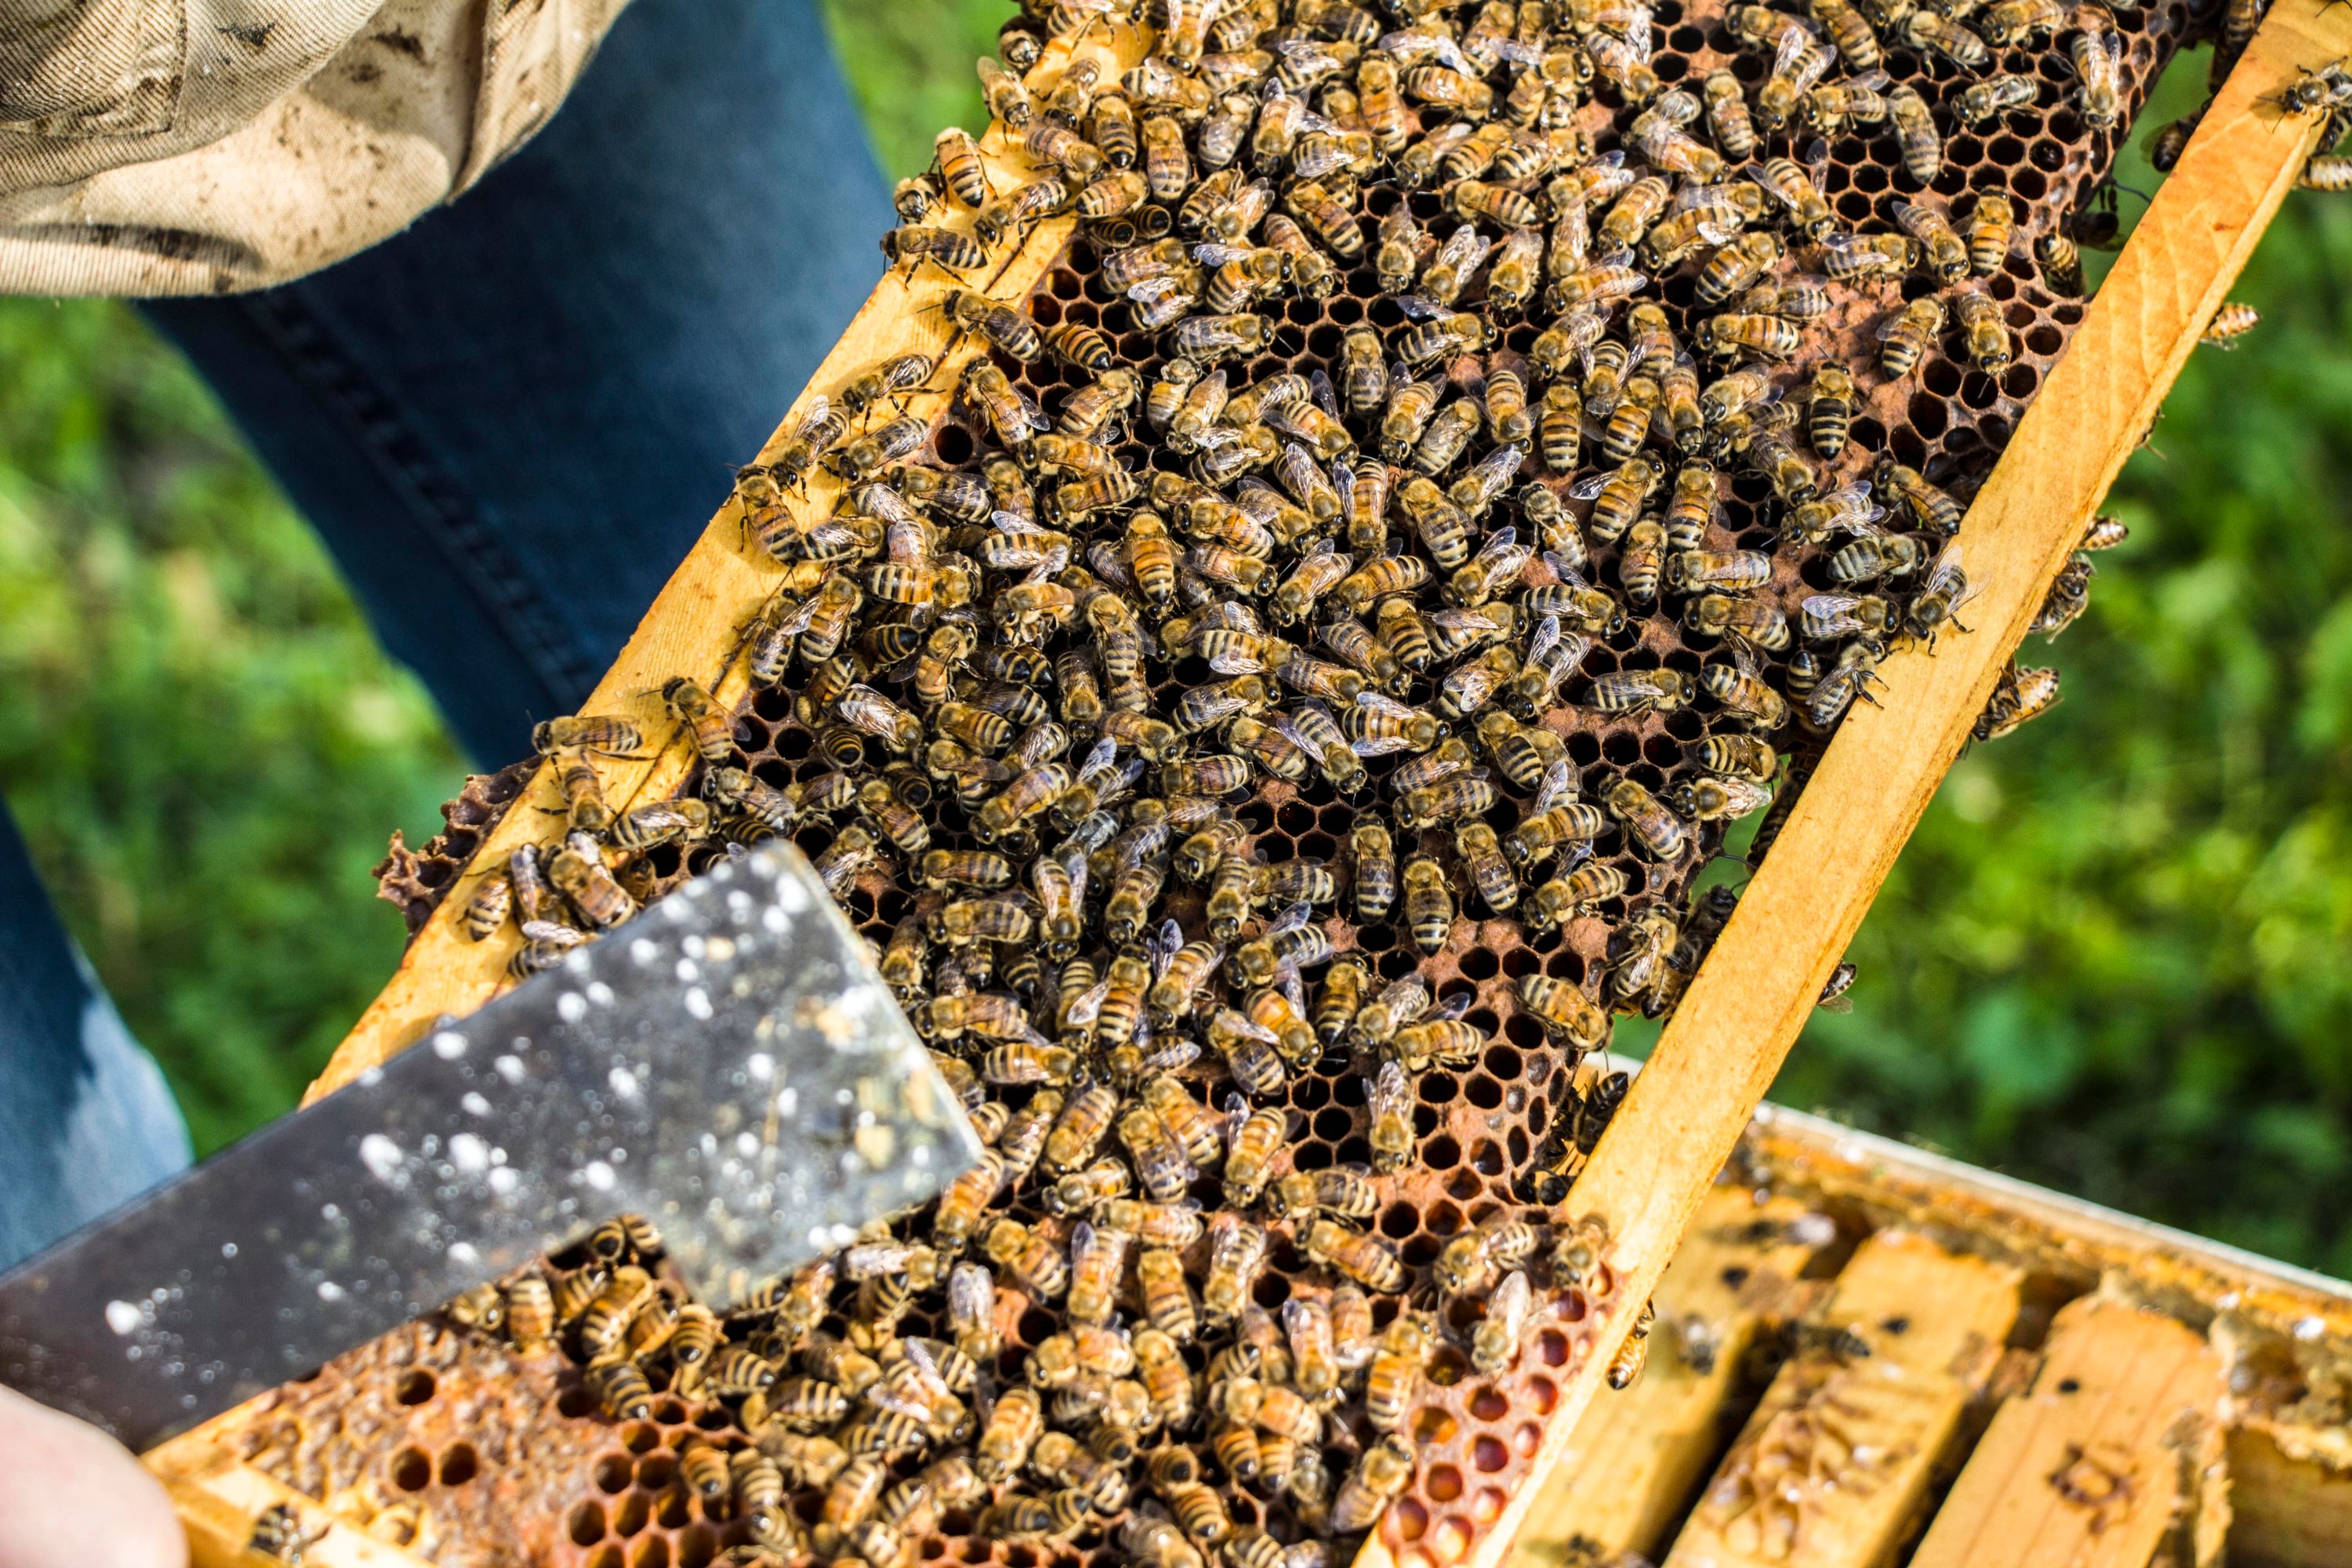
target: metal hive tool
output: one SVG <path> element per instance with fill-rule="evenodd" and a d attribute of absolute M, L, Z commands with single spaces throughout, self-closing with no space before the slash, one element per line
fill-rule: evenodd
<path fill-rule="evenodd" d="M 576 1366 L 484 1350 L 464 1331 L 433 1324 L 344 1359 L 252 1427 L 255 1462 L 308 1492 L 372 1481 L 429 1519 L 440 1562 L 524 1562 L 539 1550 L 596 1568 L 697 1568 L 744 1537 L 741 1523 L 689 1499 L 676 1479 L 677 1445 L 688 1430 L 729 1431 L 726 1408 L 658 1394 L 649 1420 L 607 1424 L 580 1391 Z M 1383 1206 L 1370 1223 L 1423 1281 L 1428 1266 L 1462 1228 L 1524 1203 L 1521 1177 L 1557 1138 L 1573 1076 L 1512 995 L 1517 980 L 1536 973 L 1591 986 L 1606 963 L 1607 919 L 1580 919 L 1540 939 L 1510 920 L 1460 920 L 1441 953 L 1421 960 L 1397 916 L 1364 931 L 1334 919 L 1334 944 L 1389 979 L 1419 969 L 1437 994 L 1475 994 L 1467 1018 L 1489 1037 L 1475 1065 L 1418 1079 L 1413 1166 L 1381 1180 Z M 1479 1377 L 1454 1342 L 1431 1364 L 1409 1425 L 1422 1465 L 1381 1526 L 1389 1547 L 1412 1568 L 1438 1568 L 1465 1557 L 1526 1468 L 1576 1343 L 1580 1300 L 1566 1290 L 1535 1316 L 1509 1375 Z M 1881 452 L 1924 472 L 1964 500 L 1982 479 L 2083 312 L 2080 300 L 2053 295 L 2021 253 L 1981 285 L 2001 306 L 2018 356 L 1996 382 L 1936 353 L 1914 377 L 1888 384 L 1874 374 L 1845 458 L 1823 469 L 1825 485 L 1864 475 Z M 2116 131 L 2091 131 L 2068 105 L 2073 80 L 2059 49 L 2008 50 L 1995 65 L 2039 79 L 2041 101 L 1975 133 L 1948 135 L 1938 195 L 2001 190 L 2016 200 L 2021 247 L 2091 199 L 2150 83 L 2192 27 L 2185 6 L 2119 12 L 2126 114 Z M 1579 707 L 1548 716 L 1578 767 L 1619 770 L 1659 793 L 1689 774 L 1685 748 L 1708 729 L 1704 711 L 1611 721 Z M 1297 1169 L 1315 1170 L 1369 1159 L 1362 1073 L 1329 1057 L 1288 1084 Z M 1356 808 L 1323 784 L 1262 781 L 1236 814 L 1269 861 L 1315 856 L 1339 863 Z M 1363 320 L 1391 330 L 1402 320 L 1364 268 L 1328 300 L 1282 300 L 1284 353 L 1235 365 L 1237 385 L 1286 369 L 1333 368 L 1341 331 Z M 1093 324 L 1110 335 L 1122 359 L 1149 370 L 1160 347 L 1099 276 L 1097 243 L 1079 237 L 1030 296 L 1038 324 Z M 1842 221 L 1888 228 L 1893 201 L 1915 192 L 1891 134 L 1832 140 L 1822 185 Z M 792 689 L 758 689 L 735 715 L 735 741 L 752 773 L 779 787 L 825 772 L 814 733 L 793 716 Z M 1828 585 L 1819 551 L 1779 544 L 1760 477 L 1738 472 L 1710 544 L 1774 551 L 1771 593 L 1786 606 Z M 1656 68 L 1671 85 L 1726 65 L 1752 87 L 1764 61 L 1734 45 L 1717 7 L 1664 1 Z M 925 1561 L 1108 1563 L 1119 1555 L 1101 1530 L 1087 1548 L 982 1540 L 970 1511 L 950 1511 L 917 1547 Z M 1877 321 L 1923 283 L 1881 284 L 1809 329 L 1789 379 L 1826 357 L 1858 365 L 1875 361 Z M 1694 674 L 1710 651 L 1662 612 L 1595 646 L 1580 674 L 1664 666 Z M 891 875 L 866 873 L 844 902 L 878 944 L 915 908 L 915 891 Z M 1297 1250 L 1289 1226 L 1276 1222 L 1258 1305 L 1328 1289 Z M 657 897 L 724 851 L 656 848 L 624 872 L 641 898 Z M 1682 900 L 1720 837 L 1706 826 L 1684 859 L 1652 873 L 1626 852 L 1618 860 L 1660 900 Z M 1940 60 L 1895 47 L 1885 69 L 1937 103 L 1970 80 Z M 998 362 L 1053 416 L 1084 375 L 1001 355 Z M 953 415 L 934 425 L 924 456 L 946 468 L 971 468 L 981 449 L 973 428 Z M 1225 1488 L 1233 1516 L 1289 1542 L 1303 1534 L 1286 1504 Z M 1051 1311 L 1008 1312 L 1001 1373 L 1017 1377 L 1023 1355 L 1059 1325 Z M 445 886 L 483 809 L 455 816 L 445 853 L 414 870 L 419 887 Z M 1431 218 L 1440 198 L 1373 183 L 1360 206 L 1366 231 L 1399 202 Z M 530 1429 L 498 1447 L 464 1429 L 476 1401 Z M 1207 675 L 1199 664 L 1156 662 L 1154 703 Z M 1688 335 L 1691 279 L 1685 270 L 1662 290 L 1676 329 Z M 1058 1236 L 1067 1227 L 1035 1206 L 1034 1191 L 1008 1211 Z M 1487 819 L 1500 832 L 1517 823 L 1526 797 L 1508 790 Z M 1139 441 L 1119 449 L 1137 470 L 1179 465 Z M 1213 1055 L 1191 1078 L 1206 1104 L 1223 1097 Z M 1794 778 L 1821 742 L 1789 728 L 1776 742 L 1796 754 Z M 906 1331 L 939 1331 L 936 1292 L 919 1300 Z M 1168 908 L 1190 930 L 1198 928 L 1198 894 L 1177 889 Z M 1588 130 L 1631 115 L 1604 103 L 1586 106 Z M 935 845 L 964 845 L 951 816 L 933 826 Z M 1591 575 L 1613 583 L 1617 557 L 1601 547 Z M 514 1387 L 541 1389 L 549 1401 L 516 1413 Z M 1538 329 L 1520 324 L 1502 341 L 1524 353 Z M 1448 1326 L 1466 1331 L 1478 1308 L 1456 1302 Z M 307 1442 L 349 1457 L 330 1462 L 299 1458 Z M 814 827 L 799 836 L 813 855 L 834 836 Z M 1386 1323 L 1402 1301 L 1376 1297 L 1376 1321 Z"/>

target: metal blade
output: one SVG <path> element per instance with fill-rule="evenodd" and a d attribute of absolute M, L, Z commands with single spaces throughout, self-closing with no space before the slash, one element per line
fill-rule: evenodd
<path fill-rule="evenodd" d="M 142 1447 L 321 1363 L 625 1212 L 654 1219 L 687 1282 L 714 1306 L 732 1302 L 755 1283 L 845 1243 L 866 1222 L 926 1199 L 980 1157 L 978 1140 L 874 969 L 869 953 L 798 851 L 779 843 L 704 875 L 527 984 L 0 1278 L 0 1380 Z"/>

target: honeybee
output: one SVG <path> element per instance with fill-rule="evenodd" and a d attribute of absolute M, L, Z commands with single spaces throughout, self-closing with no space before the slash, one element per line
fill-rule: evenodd
<path fill-rule="evenodd" d="M 1982 373 L 1996 374 L 2011 363 L 2014 356 L 2009 330 L 1998 301 L 1987 293 L 1965 292 L 1956 296 L 1955 309 L 1965 348 L 1972 365 Z"/>
<path fill-rule="evenodd" d="M 1404 1267 L 1377 1237 L 1349 1229 L 1326 1218 L 1318 1217 L 1309 1222 L 1300 1244 L 1302 1252 L 1312 1261 L 1322 1263 L 1370 1291 L 1391 1292 L 1403 1289 L 1408 1279 Z"/>
<path fill-rule="evenodd" d="M 1437 1350 L 1437 1339 L 1426 1319 L 1414 1311 L 1400 1311 L 1382 1333 L 1364 1379 L 1364 1415 L 1380 1432 L 1402 1432 L 1410 1408 L 1414 1384 Z"/>
<path fill-rule="evenodd" d="M 1392 345 L 1400 363 L 1408 372 L 1416 372 L 1435 361 L 1459 354 L 1481 352 L 1491 338 L 1491 329 L 1482 317 L 1471 313 L 1437 311 L 1434 315 L 1425 310 L 1408 310 L 1408 314 L 1425 317 L 1405 331 Z"/>
<path fill-rule="evenodd" d="M 1695 336 L 1701 350 L 1717 360 L 1745 356 L 1773 360 L 1791 358 L 1801 346 L 1800 330 L 1796 322 L 1777 315 L 1728 311 L 1705 318 Z M 1837 267 L 1833 260 L 1830 268 L 1835 277 Z"/>
<path fill-rule="evenodd" d="M 1933 184 L 1943 169 L 1943 143 L 1930 108 L 1915 89 L 1906 82 L 1892 87 L 1887 95 L 1889 114 L 1906 174 L 1923 186 Z"/>
<path fill-rule="evenodd" d="M 1979 30 L 1990 44 L 2005 48 L 2058 31 L 2066 25 L 2068 9 L 2055 0 L 1995 0 L 1978 18 Z"/>
<path fill-rule="evenodd" d="M 1472 1341 L 1472 1363 L 1479 1372 L 1490 1376 L 1501 1375 L 1517 1360 L 1519 1342 L 1532 1304 L 1532 1289 L 1524 1270 L 1513 1269 L 1500 1283 L 1487 1300 L 1486 1311 L 1474 1331 Z"/>
<path fill-rule="evenodd" d="M 288 1568 L 302 1568 L 308 1549 L 327 1536 L 331 1528 L 331 1521 L 320 1523 L 315 1529 L 306 1528 L 296 1506 L 284 1502 L 270 1503 L 256 1516 L 247 1542 L 246 1551 L 288 1564 Z"/>
<path fill-rule="evenodd" d="M 1135 1104 L 1121 1114 L 1115 1124 L 1118 1136 L 1129 1152 L 1144 1192 L 1162 1203 L 1171 1203 L 1181 1197 L 1195 1173 L 1195 1166 L 1159 1117 L 1148 1107 Z"/>
<path fill-rule="evenodd" d="M 1213 1325 L 1226 1323 L 1240 1316 L 1248 1302 L 1251 1285 L 1265 1258 L 1267 1243 L 1265 1232 L 1232 1212 L 1220 1212 L 1208 1222 L 1209 1264 L 1201 1296 L 1202 1315 Z"/>
<path fill-rule="evenodd" d="M 2218 309 L 2209 321 L 2200 339 L 2200 344 L 2223 348 L 2232 347 L 2259 323 L 2259 313 L 2250 305 L 2237 301 L 2227 301 Z"/>
<path fill-rule="evenodd" d="M 1825 460 L 1834 460 L 1843 452 L 1860 400 L 1851 374 L 1842 367 L 1825 362 L 1816 367 L 1807 397 L 1807 436 L 1815 452 Z M 1937 331 L 1940 332 L 1940 306 Z"/>
<path fill-rule="evenodd" d="M 2058 672 L 2049 668 L 2018 668 L 2013 661 L 2006 668 L 1971 732 L 1973 741 L 1983 742 L 2000 738 L 2057 704 L 2060 700 Z M 1825 987 L 1820 1005 L 1831 1006 L 1852 981 L 1849 973 L 1843 985 L 1837 986 L 1835 993 Z"/>
<path fill-rule="evenodd" d="M 940 308 L 960 331 L 977 332 L 992 345 L 1025 363 L 1034 362 L 1044 354 L 1044 341 L 1037 325 L 1024 310 L 969 289 L 951 289 L 940 298 Z"/>
<path fill-rule="evenodd" d="M 1891 455 L 1884 454 L 1874 474 L 1879 494 L 1891 498 L 1910 519 L 1914 525 L 1947 538 L 1960 529 L 1964 510 L 1957 500 L 1911 468 L 1894 460 Z"/>
<path fill-rule="evenodd" d="M 1858 639 L 1843 647 L 1832 667 L 1823 672 L 1803 700 L 1805 722 L 1815 731 L 1825 731 L 1833 726 L 1856 700 L 1872 700 L 1867 688 L 1877 679 L 1873 668 L 1885 655 L 1885 646 L 1870 639 Z"/>
<path fill-rule="evenodd" d="M 591 752 L 618 759 L 634 759 L 644 745 L 643 732 L 635 723 L 613 716 L 583 715 L 559 718 L 542 721 L 532 728 L 532 748 L 541 756 L 551 756 L 563 750 Z"/>
<path fill-rule="evenodd" d="M 1392 1058 L 1384 1059 L 1368 1079 L 1369 1141 L 1375 1170 L 1385 1173 L 1400 1170 L 1411 1160 L 1414 1141 L 1412 1090 L 1402 1065 Z"/>
<path fill-rule="evenodd" d="M 1736 638 L 1759 649 L 1776 651 L 1787 648 L 1791 639 L 1785 613 L 1768 599 L 1703 593 L 1685 606 L 1684 624 L 1688 629 L 1700 635 Z"/>
<path fill-rule="evenodd" d="M 907 224 L 885 232 L 879 244 L 884 255 L 891 263 L 905 262 L 910 273 L 926 260 L 952 277 L 985 265 L 988 257 L 979 239 L 964 232 L 918 224 Z"/>
<path fill-rule="evenodd" d="M 1237 1208 L 1247 1208 L 1257 1201 L 1270 1177 L 1272 1164 L 1281 1150 L 1288 1127 L 1288 1113 L 1278 1108 L 1251 1109 L 1236 1096 L 1228 1099 L 1227 1159 L 1223 1177 L 1225 1200 Z"/>
<path fill-rule="evenodd" d="M 603 1412 L 613 1420 L 642 1420 L 651 1412 L 652 1390 L 643 1372 L 635 1362 L 623 1359 L 589 1366 L 583 1374 L 582 1386 L 593 1394 Z"/>
<path fill-rule="evenodd" d="M 1517 989 L 1521 1011 L 1535 1020 L 1549 1037 L 1581 1053 L 1600 1048 L 1609 1039 L 1609 1016 L 1572 984 L 1539 974 L 1528 974 L 1519 980 Z"/>
<path fill-rule="evenodd" d="M 1913 47 L 1939 54 L 1962 69 L 1972 72 L 1982 71 L 1990 60 L 1990 50 L 1981 37 L 1941 14 L 1928 11 L 1914 11 L 1903 16 L 1895 26 L 1902 40 Z"/>
<path fill-rule="evenodd" d="M 548 881 L 577 910 L 583 923 L 593 930 L 606 930 L 636 913 L 637 902 L 623 889 L 607 868 L 593 839 L 576 832 L 567 836 L 564 847 L 556 851 L 544 864 Z M 541 942 L 551 942 L 560 947 L 577 944 L 556 935 L 562 927 L 548 928 L 531 921 L 536 930 L 526 929 L 526 952 Z"/>
<path fill-rule="evenodd" d="M 1878 330 L 1882 370 L 1891 378 L 1901 379 L 1916 369 L 1923 356 L 1932 350 L 1945 327 L 1946 312 L 1941 301 L 1930 295 L 1913 300 L 1881 324 Z"/>
<path fill-rule="evenodd" d="M 1819 241 L 1834 226 L 1835 217 L 1825 195 L 1805 166 L 1788 157 L 1775 157 L 1761 163 L 1749 175 L 1783 209 L 1794 228 L 1807 238 Z"/>
<path fill-rule="evenodd" d="M 1632 1386 L 1639 1378 L 1646 1363 L 1649 1337 L 1654 1322 L 1654 1307 L 1653 1301 L 1645 1300 L 1639 1314 L 1612 1359 L 1605 1375 L 1612 1390 L 1622 1391 Z"/>
<path fill-rule="evenodd" d="M 1283 1037 L 1232 1008 L 1222 1008 L 1209 1022 L 1209 1045 L 1223 1058 L 1234 1082 L 1255 1096 L 1276 1096 L 1289 1080 L 1289 1070 L 1277 1049 Z"/>
<path fill-rule="evenodd" d="M 1390 1501 L 1403 1491 L 1414 1475 L 1415 1460 L 1412 1449 L 1400 1437 L 1391 1434 L 1365 1450 L 1339 1489 L 1331 1508 L 1330 1529 L 1344 1533 L 1368 1529 L 1377 1521 Z"/>
<path fill-rule="evenodd" d="M 2078 102 L 2084 122 L 2097 130 L 2114 126 L 2121 119 L 2123 86 L 2120 66 L 2125 50 L 2123 40 L 2107 21 L 2094 26 L 2086 22 L 2069 42 L 2068 52 L 2078 79 Z M 2105 15 L 2094 12 L 2077 14 L 2085 16 Z"/>

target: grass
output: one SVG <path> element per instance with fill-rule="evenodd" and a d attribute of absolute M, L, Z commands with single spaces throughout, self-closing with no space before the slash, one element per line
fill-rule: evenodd
<path fill-rule="evenodd" d="M 2065 702 L 2015 737 L 1972 752 L 1952 774 L 1856 943 L 1856 1011 L 1816 1021 L 1776 1087 L 1776 1097 L 2299 1262 L 2352 1274 L 2352 1221 L 2317 1199 L 2352 1178 L 2352 205 L 2294 196 L 2238 290 L 2266 320 L 2236 353 L 2195 355 L 2148 449 L 2130 463 L 2113 497 L 2134 538 L 2102 563 L 2090 613 L 2053 649 L 2025 656 L 2063 669 Z M 119 305 L 0 302 L 0 781 L 68 920 L 140 1037 L 155 1050 L 207 1149 L 286 1107 L 396 960 L 400 921 L 367 895 L 387 828 L 425 837 L 462 764 L 416 685 L 383 658 L 318 546 L 247 458 L 201 386 Z M 826 5 L 887 168 L 919 168 L 939 124 L 981 121 L 971 58 L 992 47 L 996 0 L 863 6 Z M 2168 82 L 2158 116 L 2189 108 L 2194 86 Z"/>

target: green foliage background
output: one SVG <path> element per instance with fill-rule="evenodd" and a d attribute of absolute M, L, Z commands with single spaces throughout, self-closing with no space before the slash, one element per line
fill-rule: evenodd
<path fill-rule="evenodd" d="M 1811 1026 L 1775 1094 L 2119 1206 L 2340 1274 L 2352 1274 L 2352 1218 L 2326 1195 L 2352 1185 L 2352 203 L 2297 194 L 2237 290 L 2265 320 L 2238 353 L 2197 354 L 2111 502 L 2134 528 L 2129 544 L 2103 559 L 2091 612 L 2053 648 L 2026 653 L 2065 672 L 2060 709 L 1955 770 L 1857 942 L 1856 1011 Z M 367 871 L 394 825 L 421 840 L 464 765 L 416 684 L 383 657 L 318 545 L 244 451 L 201 385 L 120 305 L 0 300 L 0 781 L 69 924 L 180 1094 L 201 1148 L 215 1146 L 287 1106 L 397 959 L 399 918 L 371 900 Z M 939 124 L 982 120 L 969 62 L 991 47 L 1001 0 L 828 1 L 827 10 L 887 169 L 919 167 Z M 2196 101 L 2201 60 L 2168 82 L 2150 125 Z"/>

